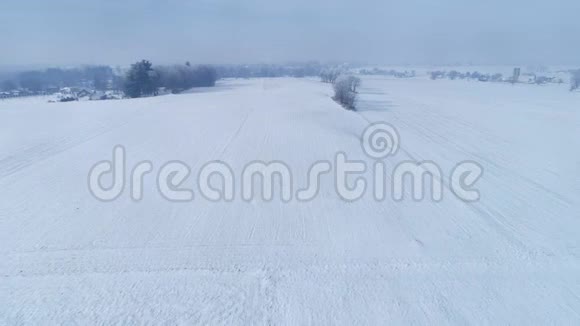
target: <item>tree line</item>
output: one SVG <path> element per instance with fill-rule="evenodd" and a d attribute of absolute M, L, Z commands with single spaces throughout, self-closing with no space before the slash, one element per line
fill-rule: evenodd
<path fill-rule="evenodd" d="M 146 60 L 142 60 L 132 65 L 126 74 L 124 82 L 124 91 L 126 95 L 133 98 L 137 97 L 157 95 L 160 88 L 163 88 L 173 93 L 178 93 L 196 87 L 214 87 L 218 78 L 216 68 L 206 65 L 192 66 L 188 61 L 183 65 L 161 66 L 154 68 L 152 63 Z"/>
<path fill-rule="evenodd" d="M 24 71 L 14 75 L 0 83 L 0 91 L 26 90 L 35 93 L 55 93 L 66 87 L 82 88 L 94 90 L 123 90 L 128 97 L 137 97 L 151 95 L 157 95 L 159 88 L 164 88 L 174 94 L 194 87 L 210 87 L 214 86 L 218 78 L 216 69 L 205 65 L 193 66 L 188 62 L 183 65 L 161 66 L 153 67 L 152 63 L 145 59 L 134 64 L 125 72 L 120 68 L 114 69 L 108 66 L 85 66 L 77 68 L 50 68 L 43 70 Z"/>
<path fill-rule="evenodd" d="M 4 91 L 12 91 L 20 88 L 29 90 L 33 92 L 44 92 L 72 86 L 92 88 L 99 90 L 104 90 L 110 88 L 120 88 L 122 77 L 109 66 L 83 66 L 85 67 L 67 69 L 57 68 L 49 68 L 45 70 L 38 70 L 24 71 L 9 79 L 5 80 L 0 84 L 0 88 Z"/>
<path fill-rule="evenodd" d="M 216 67 L 219 78 L 258 78 L 281 77 L 294 77 L 298 78 L 307 77 L 317 77 L 323 69 L 323 65 L 315 62 L 308 62 L 306 63 L 278 64 L 257 64 L 245 65 L 241 64 L 235 65 L 220 65 Z"/>

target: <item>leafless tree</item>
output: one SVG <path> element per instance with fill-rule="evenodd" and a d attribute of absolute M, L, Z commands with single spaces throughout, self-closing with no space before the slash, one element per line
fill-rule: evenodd
<path fill-rule="evenodd" d="M 333 89 L 334 87 L 334 95 L 333 99 L 339 103 L 344 107 L 349 110 L 356 110 L 357 93 L 353 91 L 353 83 L 354 79 L 350 77 L 343 77 L 337 79 L 334 84 Z"/>
<path fill-rule="evenodd" d="M 329 83 L 334 83 L 341 74 L 340 70 L 336 69 L 328 69 L 321 72 L 321 78 L 322 82 Z"/>
<path fill-rule="evenodd" d="M 361 79 L 357 77 L 351 76 L 349 76 L 348 79 L 350 86 L 352 92 L 357 93 L 357 90 L 361 83 Z"/>

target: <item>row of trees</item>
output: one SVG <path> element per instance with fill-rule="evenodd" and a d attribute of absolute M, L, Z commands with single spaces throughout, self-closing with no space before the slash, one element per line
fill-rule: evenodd
<path fill-rule="evenodd" d="M 513 84 L 519 82 L 520 78 L 519 69 L 515 69 L 513 76 L 504 77 L 501 73 L 487 74 L 480 73 L 476 71 L 463 73 L 453 70 L 448 72 L 444 71 L 432 71 L 428 74 L 432 80 L 447 78 L 451 80 L 461 79 L 472 80 L 476 80 L 485 82 L 489 81 L 494 82 L 508 82 Z M 549 83 L 557 83 L 561 84 L 565 82 L 563 79 L 552 76 L 548 76 L 538 75 L 534 73 L 523 74 L 528 77 L 527 83 L 541 85 Z M 572 76 L 571 81 L 571 90 L 578 88 L 578 81 L 580 78 L 578 71 L 571 71 Z"/>
<path fill-rule="evenodd" d="M 216 69 L 210 66 L 200 66 L 192 67 L 188 61 L 185 65 L 163 66 L 153 68 L 153 64 L 145 59 L 132 65 L 126 75 L 124 83 L 124 91 L 126 95 L 133 98 L 145 96 L 158 95 L 158 88 L 164 88 L 175 94 L 194 87 L 214 87 L 217 80 L 217 73 Z"/>
<path fill-rule="evenodd" d="M 470 79 L 482 81 L 503 81 L 503 75 L 499 73 L 493 74 L 483 74 L 476 71 L 474 72 L 468 72 L 464 73 L 453 70 L 448 72 L 442 71 L 431 71 L 429 74 L 431 79 L 434 80 L 438 79 L 442 79 L 446 77 L 451 80 L 462 79 L 466 79 L 470 80 Z"/>
<path fill-rule="evenodd" d="M 3 81 L 0 83 L 0 91 L 10 91 L 14 90 L 18 88 L 18 86 L 15 81 L 11 80 L 12 79 L 8 79 Z"/>
<path fill-rule="evenodd" d="M 156 69 L 156 70 L 159 75 L 159 82 L 161 86 L 169 89 L 175 93 L 195 87 L 214 87 L 217 79 L 217 73 L 215 69 L 209 66 L 201 66 L 193 67 L 187 64 L 185 65 L 163 66 Z"/>
<path fill-rule="evenodd" d="M 304 77 L 311 77 L 318 76 L 323 68 L 323 66 L 314 62 L 308 63 L 278 64 L 263 64 L 241 65 L 221 65 L 216 67 L 217 73 L 219 78 L 257 78 L 280 77 L 295 77 L 299 78 Z"/>
<path fill-rule="evenodd" d="M 14 77 L 0 83 L 0 88 L 4 91 L 11 91 L 20 88 L 29 90 L 35 92 L 40 92 L 74 86 L 83 87 L 88 87 L 100 90 L 104 90 L 110 88 L 117 88 L 121 86 L 121 79 L 120 72 L 115 72 L 110 66 L 84 66 L 84 67 L 68 69 L 54 68 L 50 68 L 45 70 L 31 71 L 25 71 L 18 74 Z"/>
<path fill-rule="evenodd" d="M 218 77 L 216 69 L 209 66 L 192 66 L 188 63 L 182 65 L 153 67 L 152 63 L 145 59 L 132 65 L 125 74 L 120 68 L 114 69 L 108 66 L 87 66 L 69 69 L 53 68 L 35 71 L 26 71 L 16 74 L 8 79 L 0 82 L 0 91 L 26 90 L 35 93 L 55 93 L 65 87 L 83 88 L 102 91 L 107 90 L 122 90 L 130 97 L 139 97 L 149 95 L 157 95 L 159 87 L 163 87 L 174 93 L 195 87 L 209 87 L 214 86 Z"/>
<path fill-rule="evenodd" d="M 416 76 L 416 72 L 414 70 L 408 71 L 407 70 L 403 71 L 398 71 L 393 69 L 389 70 L 385 70 L 377 68 L 372 68 L 374 69 L 364 69 L 360 70 L 360 74 L 363 75 L 372 75 L 387 76 L 391 76 L 397 78 L 411 78 Z"/>

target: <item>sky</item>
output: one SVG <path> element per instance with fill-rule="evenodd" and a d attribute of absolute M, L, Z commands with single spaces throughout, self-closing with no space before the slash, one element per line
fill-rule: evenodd
<path fill-rule="evenodd" d="M 176 63 L 188 61 L 195 63 L 279 63 L 299 61 L 348 62 L 383 64 L 580 64 L 580 1 L 576 0 L 405 0 L 396 1 L 390 0 L 285 0 L 155 0 L 0 0 L 0 65 L 69 64 L 101 64 L 124 65 L 140 59 L 148 59 L 156 63 Z"/>

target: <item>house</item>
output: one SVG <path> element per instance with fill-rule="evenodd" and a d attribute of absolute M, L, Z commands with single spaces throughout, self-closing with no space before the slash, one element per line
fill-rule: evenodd
<path fill-rule="evenodd" d="M 78 98 L 82 98 L 89 97 L 94 93 L 85 89 L 81 89 L 76 93 L 76 97 Z"/>
<path fill-rule="evenodd" d="M 73 94 L 73 92 L 70 87 L 65 87 L 61 88 L 59 92 L 60 94 L 68 96 Z"/>

